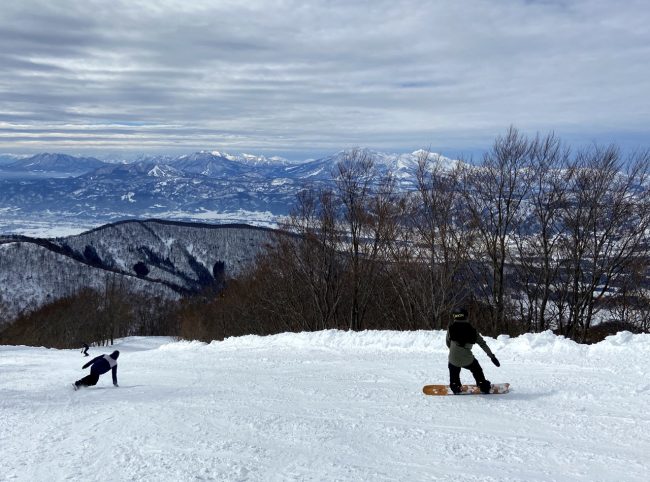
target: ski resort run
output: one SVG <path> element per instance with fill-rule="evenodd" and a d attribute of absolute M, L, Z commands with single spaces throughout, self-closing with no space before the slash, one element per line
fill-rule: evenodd
<path fill-rule="evenodd" d="M 445 332 L 355 332 L 326 331 L 261 337 L 249 336 L 207 344 L 154 337 L 121 339 L 112 347 L 90 347 L 91 357 L 119 349 L 118 389 L 112 386 L 110 374 L 103 375 L 96 386 L 74 391 L 70 384 L 85 374 L 81 367 L 87 360 L 79 351 L 0 345 L 0 481 L 91 480 L 131 481 L 194 480 L 268 481 L 318 480 L 363 481 L 485 480 L 496 481 L 646 481 L 650 472 L 650 336 L 622 332 L 594 345 L 580 345 L 548 332 L 511 338 L 485 339 L 502 363 L 500 369 L 490 364 L 481 350 L 475 352 L 491 382 L 510 382 L 510 393 L 497 395 L 430 397 L 422 393 L 423 384 L 448 383 Z M 472 382 L 470 373 L 462 372 L 463 382 Z"/>

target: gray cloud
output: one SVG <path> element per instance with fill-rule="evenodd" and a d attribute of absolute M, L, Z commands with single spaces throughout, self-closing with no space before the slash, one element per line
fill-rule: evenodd
<path fill-rule="evenodd" d="M 357 145 L 396 150 L 425 148 L 471 149 L 487 143 L 511 123 L 529 131 L 553 129 L 572 140 L 648 144 L 650 76 L 650 31 L 650 7 L 646 1 L 633 0 L 620 4 L 606 0 L 546 1 L 331 1 L 256 0 L 240 1 L 48 1 L 22 0 L 0 9 L 0 64 L 0 145 L 3 151 L 36 150 L 156 150 L 204 148 L 277 151 L 327 151 Z"/>

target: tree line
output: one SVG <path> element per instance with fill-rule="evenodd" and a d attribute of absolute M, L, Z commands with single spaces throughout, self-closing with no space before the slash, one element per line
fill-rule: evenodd
<path fill-rule="evenodd" d="M 648 332 L 650 328 L 648 265 L 650 209 L 650 151 L 641 151 L 624 155 L 616 145 L 590 146 L 573 150 L 554 134 L 527 136 L 513 127 L 497 138 L 480 160 L 450 162 L 430 152 L 420 151 L 413 189 L 402 189 L 394 173 L 379 170 L 370 152 L 356 149 L 347 151 L 334 170 L 332 185 L 301 191 L 292 210 L 254 264 L 235 279 L 221 280 L 198 295 L 163 304 L 152 297 L 140 299 L 107 284 L 106 290 L 80 293 L 26 316 L 9 327 L 15 333 L 44 333 L 72 344 L 87 339 L 101 344 L 112 337 L 136 334 L 169 335 L 206 341 L 244 334 L 269 334 L 288 331 L 391 329 L 398 330 L 445 329 L 453 307 L 466 306 L 479 331 L 491 336 L 551 330 L 581 342 L 594 341 L 617 329 Z M 2 332 L 0 342 L 19 338 Z"/>
<path fill-rule="evenodd" d="M 123 278 L 114 275 L 106 277 L 102 289 L 83 288 L 74 293 L 47 304 L 32 312 L 23 314 L 0 331 L 0 344 L 19 344 L 60 348 L 69 348 L 80 347 L 85 343 L 94 346 L 112 345 L 116 338 L 137 335 L 143 336 L 174 335 L 178 332 L 176 317 L 168 315 L 176 309 L 176 302 L 149 294 L 133 292 L 124 283 Z"/>
<path fill-rule="evenodd" d="M 479 162 L 459 162 L 447 166 L 440 157 L 424 151 L 419 155 L 416 188 L 408 192 L 398 188 L 394 173 L 379 174 L 371 154 L 363 150 L 348 151 L 333 173 L 333 187 L 302 191 L 281 232 L 252 268 L 199 310 L 181 318 L 179 325 L 183 336 L 213 339 L 236 333 L 267 333 L 335 328 L 349 330 L 378 329 L 445 329 L 450 311 L 457 305 L 466 305 L 480 330 L 491 335 L 551 330 L 584 343 L 618 328 L 647 332 L 650 326 L 648 291 L 648 226 L 650 222 L 649 151 L 623 155 L 617 146 L 591 146 L 573 151 L 554 134 L 528 136 L 513 128 L 497 138 Z"/>

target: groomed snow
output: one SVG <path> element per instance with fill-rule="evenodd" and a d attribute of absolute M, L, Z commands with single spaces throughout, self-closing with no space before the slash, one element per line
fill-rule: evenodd
<path fill-rule="evenodd" d="M 177 342 L 167 338 L 130 338 L 119 341 L 119 389 L 112 386 L 109 372 L 93 387 L 74 392 L 69 384 L 84 374 L 80 367 L 87 361 L 77 350 L 0 346 L 0 480 L 42 481 L 63 480 L 159 481 L 222 480 L 241 481 L 330 480 L 371 481 L 391 480 L 646 481 L 650 472 L 650 335 L 633 335 L 623 332 L 593 346 L 579 345 L 549 332 L 512 338 L 486 339 L 503 364 L 497 369 L 476 346 L 474 351 L 492 382 L 510 382 L 513 390 L 507 395 L 428 397 L 420 392 L 424 384 L 448 381 L 444 332 L 323 332 L 260 337 L 250 336 L 211 343 Z M 114 347 L 91 348 L 91 356 L 111 352 Z M 463 380 L 470 382 L 469 372 L 463 372 Z"/>

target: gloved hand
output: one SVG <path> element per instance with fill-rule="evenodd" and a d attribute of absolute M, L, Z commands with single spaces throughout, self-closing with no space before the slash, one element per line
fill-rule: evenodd
<path fill-rule="evenodd" d="M 497 356 L 492 355 L 490 358 L 493 363 L 498 367 L 500 367 L 500 363 L 496 357 Z"/>

